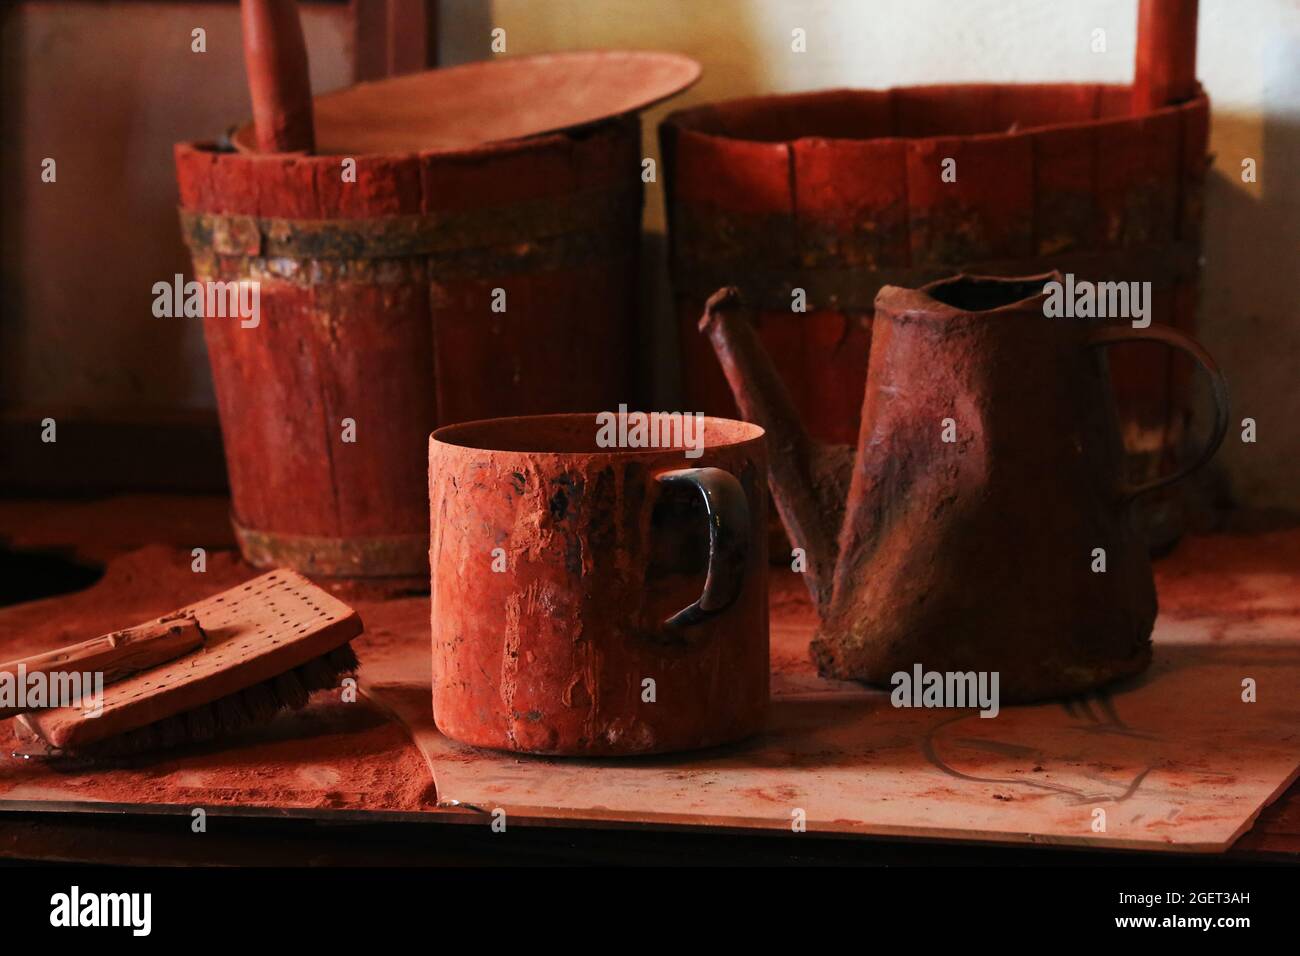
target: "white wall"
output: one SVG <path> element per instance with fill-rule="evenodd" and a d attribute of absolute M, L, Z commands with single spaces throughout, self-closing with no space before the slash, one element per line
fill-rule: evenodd
<path fill-rule="evenodd" d="M 579 0 L 443 0 L 443 62 L 487 58 L 492 27 L 506 28 L 509 55 L 597 47 L 662 48 L 690 54 L 704 64 L 704 78 L 691 92 L 645 116 L 646 155 L 656 154 L 655 128 L 665 112 L 691 103 L 742 95 L 843 86 L 869 87 L 958 81 L 1128 81 L 1132 76 L 1137 0 Z M 1293 279 L 1300 242 L 1300 207 L 1296 162 L 1300 154 L 1300 5 L 1290 0 L 1200 0 L 1198 73 L 1212 100 L 1214 169 L 1207 200 L 1201 339 L 1228 371 L 1236 421 L 1249 415 L 1259 420 L 1259 443 L 1243 446 L 1234 430 L 1219 459 L 1237 498 L 1252 505 L 1300 507 L 1300 318 Z M 647 198 L 647 226 L 662 231 L 662 199 L 655 185 Z M 1241 158 L 1257 159 L 1260 180 L 1251 186 L 1240 182 Z M 807 30 L 808 52 L 792 53 L 789 40 L 794 26 Z M 1106 30 L 1107 52 L 1091 52 L 1095 28 Z M 660 342 L 659 359 L 671 355 Z"/>

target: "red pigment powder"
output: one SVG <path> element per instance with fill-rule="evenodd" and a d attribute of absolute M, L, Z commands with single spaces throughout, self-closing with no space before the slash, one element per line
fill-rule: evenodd
<path fill-rule="evenodd" d="M 209 743 L 111 761 L 26 759 L 10 755 L 20 746 L 13 721 L 0 724 L 0 800 L 103 801 L 134 804 L 219 805 L 412 811 L 433 808 L 437 798 L 428 767 L 404 730 L 360 697 L 355 703 L 342 703 L 339 691 L 317 693 L 305 710 L 280 715 L 266 725 Z M 150 619 L 238 583 L 258 573 L 226 552 L 210 554 L 205 574 L 192 572 L 190 552 L 154 545 L 112 560 L 102 581 L 85 591 L 0 610 L 0 660 L 8 660 L 81 640 Z M 400 607 L 403 617 L 422 622 L 407 638 L 427 648 L 427 600 L 387 601 L 387 617 Z M 365 659 L 368 635 L 353 641 L 359 657 Z M 390 645 L 394 636 L 387 630 L 374 637 Z M 365 621 L 365 604 L 356 604 Z"/>

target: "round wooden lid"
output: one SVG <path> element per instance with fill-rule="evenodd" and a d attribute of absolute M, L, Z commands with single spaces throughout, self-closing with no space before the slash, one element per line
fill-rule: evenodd
<path fill-rule="evenodd" d="M 348 155 L 453 150 L 559 130 L 642 109 L 676 94 L 693 84 L 701 74 L 698 62 L 680 54 L 652 51 L 589 51 L 506 58 L 473 63 L 360 84 L 314 98 L 317 155 Z M 239 127 L 231 138 L 239 151 L 256 152 L 252 122 Z"/>

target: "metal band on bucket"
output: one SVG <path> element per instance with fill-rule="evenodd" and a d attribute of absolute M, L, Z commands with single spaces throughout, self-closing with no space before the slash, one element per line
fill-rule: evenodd
<path fill-rule="evenodd" d="M 232 518 L 232 523 L 243 558 L 258 568 L 290 567 L 305 574 L 329 577 L 412 577 L 428 581 L 428 534 L 334 537 L 298 535 L 254 530 L 242 526 Z"/>
<path fill-rule="evenodd" d="M 465 212 L 322 220 L 272 218 L 199 212 L 181 208 L 180 217 L 185 243 L 193 250 L 228 256 L 305 259 L 363 259 L 437 255 L 603 230 L 612 223 L 621 223 L 628 214 L 640 214 L 640 189 L 621 185 L 550 198 L 481 208 Z"/>

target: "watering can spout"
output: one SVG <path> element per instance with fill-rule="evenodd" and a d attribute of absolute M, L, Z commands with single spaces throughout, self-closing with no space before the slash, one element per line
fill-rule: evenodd
<path fill-rule="evenodd" d="M 758 339 L 749 310 L 735 287 L 725 287 L 710 296 L 698 328 L 708 336 L 743 418 L 766 429 L 769 449 L 769 481 L 773 497 L 794 548 L 801 550 L 791 558 L 804 561 L 804 580 L 819 612 L 824 614 L 830 607 L 837 554 L 837 538 L 852 466 L 852 450 L 843 446 L 821 447 L 807 435 L 790 396 L 770 358 Z"/>

